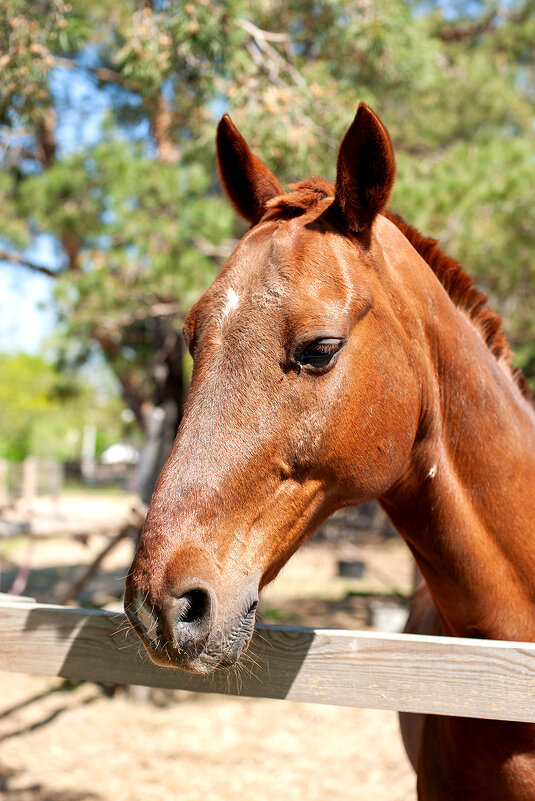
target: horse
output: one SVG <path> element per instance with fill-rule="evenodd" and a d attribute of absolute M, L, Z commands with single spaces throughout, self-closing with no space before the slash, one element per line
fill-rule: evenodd
<path fill-rule="evenodd" d="M 253 631 L 259 591 L 273 578 L 301 544 L 337 508 L 377 499 L 411 550 L 425 582 L 414 602 L 407 631 L 455 636 L 528 641 L 535 640 L 535 490 L 535 414 L 526 380 L 514 366 L 501 321 L 461 267 L 430 240 L 387 209 L 395 174 L 394 150 L 388 131 L 373 110 L 362 102 L 339 147 L 335 184 L 317 177 L 291 185 L 287 193 L 270 169 L 252 151 L 227 114 L 217 129 L 217 158 L 222 185 L 234 208 L 251 225 L 214 281 L 185 318 L 184 337 L 195 362 L 191 387 L 174 446 L 157 484 L 126 586 L 125 612 L 154 663 L 200 673 L 234 665 L 247 648 Z M 526 801 L 535 799 L 535 725 L 426 715 L 402 715 L 402 734 L 416 772 L 418 801 Z"/>

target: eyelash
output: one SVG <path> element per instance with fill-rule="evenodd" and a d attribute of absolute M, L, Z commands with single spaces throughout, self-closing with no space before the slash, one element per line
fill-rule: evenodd
<path fill-rule="evenodd" d="M 320 370 L 329 367 L 345 343 L 345 341 L 333 338 L 324 338 L 312 342 L 305 345 L 295 357 L 296 364 L 300 367 L 307 367 L 313 370 Z"/>

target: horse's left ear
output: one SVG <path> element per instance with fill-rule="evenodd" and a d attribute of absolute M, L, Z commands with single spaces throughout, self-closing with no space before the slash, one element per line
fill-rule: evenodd
<path fill-rule="evenodd" d="M 338 155 L 334 210 L 340 214 L 346 227 L 354 232 L 362 232 L 369 228 L 376 216 L 384 210 L 388 201 L 395 178 L 395 161 L 393 147 L 387 130 L 377 115 L 365 104 L 361 102 L 353 122 L 342 141 Z"/>
<path fill-rule="evenodd" d="M 252 224 L 256 224 L 263 216 L 267 201 L 278 195 L 284 194 L 284 190 L 276 177 L 266 165 L 252 153 L 243 137 L 226 113 L 219 123 L 216 137 L 218 165 L 223 188 L 238 213 Z"/>

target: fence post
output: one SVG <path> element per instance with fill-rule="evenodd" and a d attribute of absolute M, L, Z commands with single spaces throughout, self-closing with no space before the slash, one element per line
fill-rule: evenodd
<path fill-rule="evenodd" d="M 1 510 L 9 506 L 9 497 L 8 474 L 8 462 L 2 459 L 0 462 L 0 510 Z"/>
<path fill-rule="evenodd" d="M 24 510 L 28 513 L 32 514 L 35 499 L 37 494 L 37 460 L 33 457 L 28 457 L 23 461 L 22 480 L 22 498 Z"/>
<path fill-rule="evenodd" d="M 59 515 L 59 508 L 63 482 L 63 474 L 62 463 L 55 461 L 46 462 L 48 484 L 47 488 L 50 499 L 50 503 L 53 514 Z"/>

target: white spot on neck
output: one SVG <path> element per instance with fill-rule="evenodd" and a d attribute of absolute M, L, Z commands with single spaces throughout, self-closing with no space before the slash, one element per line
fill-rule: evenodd
<path fill-rule="evenodd" d="M 240 302 L 240 297 L 238 293 L 235 289 L 231 287 L 227 290 L 227 294 L 226 301 L 221 313 L 223 319 L 229 316 L 231 312 L 235 311 L 238 307 Z"/>
<path fill-rule="evenodd" d="M 428 478 L 432 478 L 431 479 L 435 477 L 437 473 L 437 465 L 433 465 L 430 470 L 428 474 Z"/>

